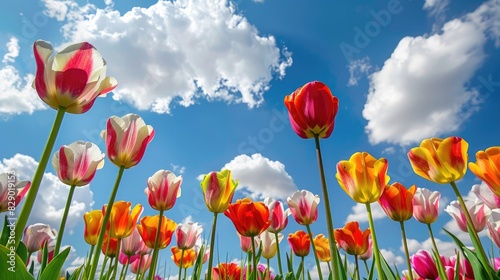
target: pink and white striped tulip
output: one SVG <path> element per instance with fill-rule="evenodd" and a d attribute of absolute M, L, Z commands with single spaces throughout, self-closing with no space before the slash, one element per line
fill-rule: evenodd
<path fill-rule="evenodd" d="M 56 110 L 60 107 L 65 108 L 67 113 L 79 114 L 84 113 L 90 109 L 98 96 L 108 93 L 116 87 L 117 83 L 116 79 L 112 77 L 106 77 L 106 62 L 91 43 L 84 42 L 70 45 L 61 51 L 55 54 L 52 46 L 47 42 L 38 40 L 33 45 L 35 59 L 37 67 L 35 79 L 33 83 L 33 87 L 37 92 L 39 96 L 47 105 Z"/>
<path fill-rule="evenodd" d="M 122 239 L 121 240 L 120 249 L 122 253 L 128 256 L 133 256 L 138 254 L 142 255 L 147 254 L 152 250 L 146 246 L 141 236 L 138 231 L 137 227 L 135 227 L 131 235 Z"/>
<path fill-rule="evenodd" d="M 181 196 L 181 192 L 182 176 L 177 176 L 172 172 L 168 170 L 158 170 L 153 176 L 149 177 L 147 183 L 147 187 L 145 190 L 145 194 L 147 195 L 150 206 L 154 209 L 160 211 L 165 211 L 171 209 L 175 204 L 177 198 Z"/>
<path fill-rule="evenodd" d="M 500 248 L 500 209 L 493 209 L 489 220 L 487 223 L 487 229 L 488 227 L 487 236 L 498 246 L 496 247 Z"/>
<path fill-rule="evenodd" d="M 105 140 L 106 146 L 106 152 L 109 160 L 119 167 L 130 168 L 138 164 L 142 158 L 145 152 L 147 146 L 154 136 L 155 132 L 152 126 L 146 125 L 144 121 L 139 115 L 133 114 L 128 114 L 122 117 L 113 116 L 108 119 L 106 129 L 101 132 L 101 137 Z"/>
<path fill-rule="evenodd" d="M 56 240 L 54 239 L 49 239 L 46 244 L 47 244 L 47 264 L 51 262 L 54 257 L 54 253 L 56 242 Z M 37 262 L 41 264 L 43 260 L 43 248 L 37 252 Z"/>
<path fill-rule="evenodd" d="M 59 179 L 65 184 L 72 186 L 83 186 L 89 184 L 94 177 L 97 170 L 102 168 L 104 165 L 104 159 L 105 155 L 101 151 L 98 146 L 90 142 L 76 141 L 67 146 L 65 145 L 60 148 L 52 157 L 52 163 L 57 173 Z"/>
<path fill-rule="evenodd" d="M 491 210 L 482 202 L 475 202 L 468 200 L 464 200 L 466 206 L 471 217 L 475 231 L 478 232 L 482 231 L 485 227 L 488 220 L 491 214 Z M 465 216 L 462 211 L 462 210 L 458 201 L 452 201 L 444 210 L 455 220 L 460 230 L 467 232 L 467 224 Z"/>
<path fill-rule="evenodd" d="M 187 221 L 189 222 L 178 224 L 178 225 L 175 231 L 175 234 L 177 242 L 177 248 L 185 250 L 190 249 L 194 247 L 199 239 L 203 230 L 203 227 L 191 221 Z"/>
<path fill-rule="evenodd" d="M 237 234 L 240 239 L 240 246 L 243 252 L 247 253 L 252 251 L 252 248 L 251 237 L 244 236 L 240 235 L 237 231 Z M 258 249 L 260 245 L 260 237 L 255 235 L 254 240 L 255 249 L 258 250 Z"/>
<path fill-rule="evenodd" d="M 17 206 L 31 186 L 31 181 L 18 181 L 15 173 L 0 173 L 0 213 L 8 211 L 14 212 Z"/>
<path fill-rule="evenodd" d="M 417 188 L 417 189 L 413 197 L 413 215 L 415 219 L 422 223 L 429 224 L 433 223 L 437 220 L 438 216 L 438 212 L 440 196 L 440 193 L 436 191 L 433 192 L 425 188 Z"/>
<path fill-rule="evenodd" d="M 309 225 L 313 223 L 317 220 L 318 216 L 318 211 L 317 207 L 320 201 L 319 195 L 315 195 L 309 191 L 305 190 L 301 191 L 297 191 L 287 198 L 287 203 L 292 215 L 297 222 L 302 225 Z"/>
<path fill-rule="evenodd" d="M 278 233 L 282 231 L 286 227 L 288 223 L 288 217 L 291 213 L 290 209 L 284 210 L 283 203 L 272 198 L 269 197 L 264 200 L 265 205 L 268 207 L 270 213 L 271 221 L 271 225 L 266 230 L 273 233 Z"/>
<path fill-rule="evenodd" d="M 24 231 L 22 242 L 26 245 L 28 252 L 31 253 L 41 250 L 46 242 L 50 242 L 56 239 L 57 235 L 57 231 L 49 225 L 40 223 L 36 223 L 27 227 Z"/>
<path fill-rule="evenodd" d="M 142 274 L 147 270 L 148 270 L 151 264 L 152 258 L 153 257 L 149 254 L 147 254 L 139 257 L 132 262 L 130 264 L 130 271 L 135 274 Z"/>
<path fill-rule="evenodd" d="M 477 198 L 483 202 L 491 209 L 495 209 L 500 208 L 500 198 L 494 194 L 490 188 L 486 183 L 482 182 L 481 184 L 477 184 L 472 186 L 472 192 L 475 194 Z"/>
<path fill-rule="evenodd" d="M 278 234 L 278 240 L 276 240 L 276 235 L 273 233 L 269 231 L 265 231 L 259 235 L 260 238 L 262 247 L 262 257 L 269 260 L 275 256 L 277 252 L 277 248 L 279 244 L 283 238 L 283 234 L 279 233 Z"/>

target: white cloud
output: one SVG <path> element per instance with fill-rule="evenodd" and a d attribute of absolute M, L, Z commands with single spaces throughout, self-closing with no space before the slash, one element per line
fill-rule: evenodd
<path fill-rule="evenodd" d="M 368 219 L 365 204 L 359 203 L 352 207 L 352 213 L 349 214 L 346 219 L 346 223 L 350 221 L 357 221 L 360 223 L 364 222 L 368 222 Z M 386 215 L 378 203 L 373 203 L 371 204 L 372 216 L 373 220 L 381 219 L 382 218 L 386 217 Z"/>
<path fill-rule="evenodd" d="M 380 252 L 384 258 L 391 267 L 394 265 L 396 265 L 396 266 L 401 264 L 404 263 L 404 258 L 401 256 L 396 255 L 392 250 L 380 249 Z"/>
<path fill-rule="evenodd" d="M 0 88 L 2 92 L 0 96 L 0 116 L 17 115 L 15 114 L 27 113 L 31 114 L 36 110 L 45 110 L 47 107 L 40 99 L 32 88 L 31 85 L 34 78 L 32 74 L 21 75 L 15 67 L 11 65 L 19 55 L 19 50 L 18 39 L 12 36 L 7 44 L 6 44 L 8 51 L 3 57 L 2 61 L 4 65 L 0 67 Z"/>
<path fill-rule="evenodd" d="M 185 166 L 177 165 L 172 163 L 170 164 L 172 168 L 174 173 L 183 174 L 184 174 L 184 173 L 186 169 L 186 167 Z"/>
<path fill-rule="evenodd" d="M 348 83 L 348 86 L 354 86 L 358 85 L 358 82 L 362 75 L 367 76 L 373 71 L 373 69 L 369 57 L 363 57 L 363 58 L 356 60 L 351 60 L 349 63 L 348 68 L 350 75 Z"/>
<path fill-rule="evenodd" d="M 395 153 L 396 151 L 395 147 L 389 147 L 385 148 L 382 152 L 382 154 L 385 154 L 390 155 Z"/>
<path fill-rule="evenodd" d="M 329 269 L 328 262 L 320 262 L 321 271 L 322 273 L 323 279 L 328 279 L 329 273 Z M 316 265 L 314 265 L 309 271 L 310 275 L 312 280 L 318 280 L 319 278 L 319 273 Z M 351 264 L 350 265 L 351 267 Z M 307 267 L 306 268 L 307 270 Z"/>
<path fill-rule="evenodd" d="M 444 14 L 451 1 L 452 0 L 425 0 L 424 4 L 423 9 L 428 11 L 430 16 L 435 16 L 438 21 L 443 20 L 444 20 Z"/>
<path fill-rule="evenodd" d="M 423 249 L 432 252 L 434 248 L 432 244 L 432 239 L 429 238 L 421 242 L 415 239 L 407 238 L 407 241 L 409 253 L 411 255 L 417 252 L 418 250 Z M 445 241 L 435 238 L 436 245 L 438 248 L 440 254 L 445 256 L 450 257 L 455 255 L 455 251 L 457 248 L 454 242 L 449 241 Z M 404 248 L 401 244 L 400 251 L 404 253 Z"/>
<path fill-rule="evenodd" d="M 59 181 L 58 177 L 51 172 L 45 173 L 29 218 L 28 224 L 41 223 L 45 223 L 50 225 L 54 228 L 58 230 L 63 213 L 69 190 L 69 186 L 65 185 Z M 77 187 L 75 190 L 70 210 L 68 214 L 65 233 L 70 235 L 72 229 L 78 224 L 82 222 L 82 218 L 84 213 L 90 210 L 93 203 L 93 194 L 86 185 L 85 187 Z M 0 172 L 6 172 L 10 170 L 14 170 L 19 179 L 30 180 L 35 171 L 38 164 L 32 157 L 20 154 L 16 154 L 12 158 L 4 159 L 0 162 Z"/>
<path fill-rule="evenodd" d="M 263 93 L 269 89 L 269 82 L 276 77 L 284 77 L 286 68 L 292 64 L 291 54 L 285 48 L 279 49 L 274 37 L 260 35 L 258 31 L 244 16 L 237 14 L 232 3 L 226 0 L 206 0 L 202 1 L 188 0 L 160 1 L 147 8 L 136 7 L 123 14 L 109 7 L 105 11 L 89 4 L 75 9 L 72 1 L 45 0 L 48 15 L 58 19 L 66 18 L 67 22 L 63 28 L 63 32 L 68 41 L 90 41 L 101 52 L 108 63 L 108 74 L 117 78 L 119 84 L 112 97 L 117 100 L 125 100 L 142 110 L 151 110 L 158 113 L 170 113 L 172 104 L 179 104 L 186 107 L 194 104 L 197 99 L 220 100 L 230 103 L 244 103 L 251 107 L 257 106 L 263 102 Z M 68 10 L 63 18 L 64 10 L 52 2 L 65 3 Z"/>
<path fill-rule="evenodd" d="M 495 47 L 500 47 L 500 0 L 490 0 L 483 4 L 473 12 L 467 15 L 467 19 L 475 23 L 481 27 L 495 42 Z"/>
<path fill-rule="evenodd" d="M 447 135 L 458 130 L 463 123 L 477 110 L 480 100 L 479 93 L 476 89 L 468 87 L 468 83 L 482 63 L 484 58 L 483 47 L 486 41 L 485 30 L 493 21 L 479 20 L 485 13 L 482 6 L 475 11 L 462 19 L 451 20 L 444 25 L 440 33 L 429 36 L 405 37 L 399 43 L 390 58 L 386 60 L 382 69 L 370 76 L 370 86 L 367 100 L 363 112 L 363 116 L 368 122 L 365 128 L 372 144 L 383 142 L 405 145 L 417 142 L 424 138 Z M 471 14 L 480 14 L 473 17 L 476 21 L 471 19 Z"/>
<path fill-rule="evenodd" d="M 239 180 L 239 185 L 237 190 L 242 190 L 242 186 L 245 191 L 249 192 L 249 196 L 255 199 L 270 197 L 285 199 L 298 189 L 296 185 L 295 185 L 291 176 L 285 171 L 285 165 L 278 161 L 272 161 L 258 153 L 251 156 L 242 154 L 237 156 L 222 168 L 232 170 L 233 179 Z"/>

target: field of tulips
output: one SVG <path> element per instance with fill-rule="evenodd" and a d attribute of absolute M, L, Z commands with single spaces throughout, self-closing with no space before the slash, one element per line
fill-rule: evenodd
<path fill-rule="evenodd" d="M 164 279 L 157 274 L 159 251 L 170 246 L 172 260 L 178 268 L 177 279 L 237 280 L 242 279 L 311 279 L 311 274 L 304 264 L 304 256 L 314 255 L 319 279 L 410 279 L 500 279 L 500 260 L 484 248 L 478 233 L 487 227 L 487 236 L 500 248 L 500 146 L 477 152 L 475 162 L 469 162 L 467 142 L 459 137 L 425 139 L 407 154 L 414 173 L 434 183 L 449 185 L 457 197 L 445 210 L 453 216 L 459 228 L 469 234 L 474 248 L 466 246 L 450 232 L 448 237 L 456 244 L 457 256 L 440 255 L 431 226 L 438 218 L 440 192 L 389 181 L 387 159 L 375 157 L 367 152 L 358 152 L 336 164 L 336 178 L 341 188 L 356 202 L 365 205 L 370 228 L 361 229 L 357 221 L 350 221 L 340 228 L 333 228 L 332 211 L 324 172 L 320 140 L 332 134 L 339 101 L 325 84 L 317 81 L 309 82 L 284 98 L 284 104 L 288 110 L 292 128 L 300 138 L 315 140 L 321 195 L 305 190 L 294 192 L 284 201 L 267 198 L 263 201 L 254 201 L 249 198 L 232 201 L 239 182 L 228 169 L 209 172 L 202 179 L 200 188 L 208 211 L 213 213 L 212 229 L 205 229 L 208 241 L 201 239 L 203 228 L 196 222 L 177 223 L 165 216 L 166 211 L 175 211 L 176 200 L 181 194 L 182 177 L 168 170 L 159 170 L 148 179 L 145 191 L 150 207 L 159 213 L 154 216 L 142 216 L 143 206 L 115 199 L 124 173 L 139 164 L 156 132 L 138 115 L 110 116 L 101 135 L 107 147 L 104 154 L 94 143 L 77 141 L 54 150 L 54 144 L 66 113 L 83 114 L 89 110 L 98 96 L 113 91 L 118 81 L 106 75 L 106 62 L 90 43 L 74 44 L 57 53 L 48 42 L 36 41 L 33 48 L 37 69 L 33 87 L 44 102 L 56 111 L 54 122 L 32 181 L 18 181 L 12 173 L 0 173 L 0 212 L 6 213 L 0 242 L 0 279 L 12 280 L 95 279 Z M 84 240 L 89 246 L 85 263 L 73 271 L 64 271 L 70 249 L 61 246 L 67 218 L 75 188 L 89 184 L 98 170 L 103 167 L 105 158 L 117 167 L 116 179 L 107 204 L 82 216 L 85 225 Z M 71 187 L 59 230 L 40 223 L 27 225 L 49 158 L 61 182 Z M 385 260 L 380 251 L 372 215 L 372 203 L 378 203 L 389 218 L 400 225 L 407 269 L 399 271 Z M 220 262 L 216 252 L 217 223 L 223 217 L 231 220 L 240 238 L 241 246 L 247 257 L 239 262 Z M 413 218 L 426 225 L 434 249 L 430 251 L 421 250 L 410 256 L 404 223 Z M 479 202 L 464 200 L 456 182 L 463 178 L 468 169 L 487 185 L 473 189 Z M 318 211 L 324 211 L 326 219 L 326 233 L 313 235 L 310 225 L 318 220 Z M 292 218 L 304 228 L 295 232 L 287 231 L 288 218 Z M 281 252 L 279 244 L 285 237 L 293 252 Z M 18 216 L 14 217 L 14 209 L 23 199 L 22 208 Z M 274 257 L 278 267 L 271 270 L 269 265 Z M 31 260 L 34 253 L 38 256 L 38 264 Z M 324 208 L 318 207 L 320 199 Z"/>

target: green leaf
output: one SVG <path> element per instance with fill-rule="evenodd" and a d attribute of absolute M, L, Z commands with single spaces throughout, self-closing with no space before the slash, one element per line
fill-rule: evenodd
<path fill-rule="evenodd" d="M 286 275 L 285 280 L 296 280 L 295 276 L 294 276 L 293 272 L 288 272 Z"/>
<path fill-rule="evenodd" d="M 288 272 L 289 272 L 293 273 L 294 269 L 293 268 L 293 259 L 292 261 L 293 255 L 288 255 L 290 254 L 286 253 L 286 257 L 287 261 Z"/>
<path fill-rule="evenodd" d="M 340 273 L 341 280 L 345 280 L 349 279 L 347 277 L 346 270 L 342 268 L 342 263 L 339 261 L 338 264 L 338 270 Z M 343 259 L 341 258 L 339 250 L 335 250 L 337 255 L 337 260 L 339 260 Z M 332 273 L 333 274 L 333 270 Z M 333 275 L 332 276 L 333 279 Z"/>
<path fill-rule="evenodd" d="M 0 274 L 2 279 L 17 280 L 34 280 L 33 276 L 26 270 L 26 266 L 19 256 L 17 256 L 13 250 L 13 246 L 8 248 L 0 244 Z"/>
<path fill-rule="evenodd" d="M 68 247 L 53 258 L 53 260 L 48 264 L 38 280 L 52 280 L 57 279 L 60 275 L 63 266 L 70 251 L 70 247 Z"/>
<path fill-rule="evenodd" d="M 16 252 L 18 256 L 22 259 L 26 266 L 28 260 L 28 256 L 29 254 L 27 248 L 24 243 L 20 242 L 17 248 Z"/>
<path fill-rule="evenodd" d="M 67 279 L 72 280 L 76 280 L 80 279 L 80 276 L 84 268 L 84 265 L 82 265 L 76 269 L 73 273 L 74 274 L 71 274 L 69 278 L 67 276 Z"/>
<path fill-rule="evenodd" d="M 304 263 L 302 260 L 297 271 L 295 275 L 295 279 L 301 279 L 301 276 L 300 278 L 303 268 L 304 270 Z"/>
<path fill-rule="evenodd" d="M 386 280 L 397 280 L 397 279 L 394 273 L 390 267 L 385 259 L 379 251 L 378 254 L 381 260 L 382 271 L 384 276 L 386 277 Z"/>
<path fill-rule="evenodd" d="M 432 250 L 432 252 L 435 265 L 436 264 L 438 272 L 440 279 L 446 279 L 447 277 L 445 269 L 442 264 L 439 254 L 434 250 Z"/>
<path fill-rule="evenodd" d="M 0 237 L 0 245 L 6 246 L 7 244 L 11 229 L 8 227 L 8 223 L 7 214 L 6 216 L 5 214 L 4 219 L 5 217 L 4 222 L 2 233 Z"/>

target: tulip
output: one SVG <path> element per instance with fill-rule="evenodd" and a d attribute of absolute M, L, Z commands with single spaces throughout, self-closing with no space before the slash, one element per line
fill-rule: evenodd
<path fill-rule="evenodd" d="M 84 238 L 85 240 L 88 244 L 93 246 L 97 244 L 98 237 L 102 226 L 102 221 L 103 215 L 102 211 L 98 210 L 91 210 L 93 211 L 87 212 L 84 215 L 85 228 L 84 229 Z"/>
<path fill-rule="evenodd" d="M 243 199 L 239 199 L 236 203 L 229 205 L 227 210 L 223 213 L 228 217 L 229 217 L 235 226 L 239 234 L 249 237 L 254 237 L 260 234 L 269 227 L 271 222 L 269 218 L 269 210 L 265 204 L 261 202 L 253 202 L 248 198 Z"/>
<path fill-rule="evenodd" d="M 416 190 L 416 186 L 414 185 L 407 190 L 401 183 L 397 182 L 391 185 L 387 185 L 384 191 L 379 199 L 379 203 L 381 207 L 388 217 L 395 221 L 402 222 L 408 220 L 412 217 L 413 211 L 413 207 L 412 200 Z"/>
<path fill-rule="evenodd" d="M 39 40 L 34 43 L 34 54 L 37 67 L 35 79 L 33 85 L 41 99 L 54 110 L 60 107 L 66 108 L 66 112 L 77 114 L 85 113 L 91 108 L 98 96 L 108 93 L 116 87 L 117 81 L 112 77 L 106 77 L 106 62 L 98 51 L 90 44 L 86 42 L 70 45 L 55 55 L 53 48 L 48 42 Z"/>
<path fill-rule="evenodd" d="M 16 207 L 23 198 L 26 193 L 29 189 L 32 184 L 28 181 L 18 181 L 14 173 L 0 173 L 0 213 L 8 211 L 13 215 Z"/>
<path fill-rule="evenodd" d="M 369 238 L 367 251 L 365 253 L 358 255 L 358 258 L 364 261 L 365 261 L 371 258 L 373 253 L 373 247 L 372 240 L 373 239 Z"/>
<path fill-rule="evenodd" d="M 155 216 L 146 216 L 142 218 L 139 225 L 137 225 L 137 229 L 143 240 L 148 248 L 155 249 L 155 241 L 157 237 L 158 226 L 160 217 L 159 214 Z M 168 219 L 163 215 L 162 222 L 160 228 L 160 233 L 158 243 L 158 249 L 164 249 L 170 244 L 172 236 L 177 226 L 177 224 L 170 219 Z"/>
<path fill-rule="evenodd" d="M 331 256 L 328 238 L 323 235 L 324 234 L 318 234 L 313 240 L 314 246 L 315 244 L 316 253 L 320 261 L 324 262 L 328 262 L 331 260 Z"/>
<path fill-rule="evenodd" d="M 283 203 L 272 198 L 269 197 L 264 200 L 264 204 L 269 208 L 271 219 L 271 223 L 267 230 L 268 231 L 274 233 L 278 233 L 282 231 L 286 227 L 288 223 L 288 217 L 291 213 L 290 209 L 284 210 Z"/>
<path fill-rule="evenodd" d="M 183 268 L 189 268 L 193 266 L 196 260 L 197 256 L 196 251 L 193 249 L 183 249 L 176 247 L 178 246 L 174 246 L 171 248 L 172 254 L 171 258 L 178 267 Z"/>
<path fill-rule="evenodd" d="M 366 152 L 358 153 L 353 154 L 348 161 L 344 160 L 338 163 L 336 177 L 343 190 L 356 202 L 365 204 L 374 202 L 378 200 L 382 194 L 390 178 L 387 174 L 388 164 L 387 160 L 384 158 L 376 159 Z"/>
<path fill-rule="evenodd" d="M 491 212 L 491 216 L 489 221 L 487 221 L 487 229 L 488 227 L 487 235 L 496 245 L 496 246 L 500 248 L 500 209 L 493 209 Z"/>
<path fill-rule="evenodd" d="M 102 168 L 104 164 L 104 155 L 96 145 L 90 142 L 76 141 L 67 146 L 63 146 L 52 156 L 52 163 L 60 180 L 65 184 L 72 186 L 83 186 L 89 184 L 94 177 L 97 170 Z"/>
<path fill-rule="evenodd" d="M 220 263 L 217 268 L 213 268 L 212 272 L 213 278 L 215 280 L 240 280 L 241 278 L 241 268 L 238 264 L 234 263 Z"/>
<path fill-rule="evenodd" d="M 118 257 L 118 259 L 119 263 L 125 266 L 125 265 L 129 264 L 134 261 L 140 257 L 140 255 L 132 255 L 130 256 L 123 253 L 124 252 L 120 250 Z"/>
<path fill-rule="evenodd" d="M 429 224 L 433 223 L 437 220 L 438 216 L 439 201 L 440 197 L 440 193 L 436 191 L 432 192 L 425 188 L 417 188 L 417 189 L 413 197 L 413 215 L 415 219 L 422 223 Z"/>
<path fill-rule="evenodd" d="M 487 205 L 490 209 L 495 209 L 500 208 L 500 197 L 497 196 L 488 186 L 485 182 L 483 182 L 480 184 L 473 185 L 471 191 L 475 194 L 477 198 Z"/>
<path fill-rule="evenodd" d="M 485 227 L 488 219 L 491 214 L 491 211 L 484 203 L 480 202 L 476 203 L 472 201 L 465 200 L 465 204 L 471 217 L 474 231 L 478 232 L 482 231 Z M 467 232 L 467 224 L 465 216 L 460 205 L 458 201 L 452 201 L 444 210 L 455 220 L 460 230 Z"/>
<path fill-rule="evenodd" d="M 243 252 L 247 253 L 252 251 L 253 246 L 255 246 L 256 250 L 259 248 L 260 244 L 260 237 L 258 236 L 254 237 L 254 243 L 252 246 L 252 239 L 251 237 L 243 236 L 237 232 L 237 234 L 240 240 L 240 246 Z"/>
<path fill-rule="evenodd" d="M 275 256 L 277 252 L 277 248 L 283 237 L 283 234 L 278 234 L 278 241 L 275 234 L 268 231 L 264 231 L 260 236 L 260 239 L 262 243 L 262 257 L 269 260 Z"/>
<path fill-rule="evenodd" d="M 500 197 L 500 146 L 495 146 L 489 148 L 484 151 L 480 151 L 476 153 L 476 163 L 471 162 L 468 164 L 470 171 L 474 174 L 484 182 L 486 183 L 491 190 L 495 195 Z"/>
<path fill-rule="evenodd" d="M 298 136 L 305 139 L 312 138 L 316 135 L 322 138 L 328 138 L 334 130 L 334 120 L 338 110 L 338 101 L 337 97 L 333 96 L 329 88 L 324 84 L 318 81 L 314 81 L 308 83 L 301 87 L 291 94 L 285 97 L 284 102 L 288 110 L 291 126 Z"/>
<path fill-rule="evenodd" d="M 216 213 L 222 213 L 227 210 L 228 206 L 231 202 L 236 188 L 238 184 L 238 181 L 233 180 L 231 176 L 231 171 L 226 169 L 219 172 L 211 172 L 205 175 L 201 183 L 201 187 L 206 205 L 209 211 Z"/>
<path fill-rule="evenodd" d="M 108 230 L 112 238 L 122 239 L 131 235 L 134 229 L 143 210 L 143 207 L 138 203 L 131 211 L 131 202 L 116 201 L 111 208 L 110 216 L 108 226 Z M 102 210 L 104 215 L 106 210 L 106 206 L 104 206 Z"/>
<path fill-rule="evenodd" d="M 335 239 L 340 248 L 342 248 L 347 254 L 354 255 L 360 255 L 365 253 L 368 249 L 368 242 L 370 235 L 370 229 L 366 229 L 366 230 L 362 232 L 357 221 L 351 221 L 346 224 L 343 228 L 334 230 Z"/>
<path fill-rule="evenodd" d="M 139 224 L 132 232 L 132 234 L 125 238 L 121 239 L 121 244 L 120 246 L 121 252 L 127 256 L 132 256 L 140 254 L 141 255 L 147 254 L 150 252 L 150 248 L 147 247 L 142 238 L 138 230 Z"/>
<path fill-rule="evenodd" d="M 493 260 L 494 266 L 493 266 L 496 272 L 497 271 L 500 269 L 500 259 L 499 257 L 495 257 Z"/>
<path fill-rule="evenodd" d="M 104 255 L 109 257 L 112 258 L 116 257 L 119 252 L 118 251 L 118 246 L 119 240 L 116 238 L 114 238 L 106 234 L 104 238 L 101 250 Z"/>
<path fill-rule="evenodd" d="M 199 224 L 190 221 L 182 224 L 178 224 L 175 233 L 177 244 L 179 248 L 184 250 L 193 248 L 195 246 L 196 242 L 200 237 L 204 227 L 197 225 Z"/>
<path fill-rule="evenodd" d="M 311 243 L 309 235 L 304 231 L 300 230 L 299 230 L 294 233 L 290 233 L 288 236 L 288 241 L 293 252 L 296 256 L 303 257 L 307 256 L 309 254 L 310 250 Z"/>
<path fill-rule="evenodd" d="M 46 264 L 49 264 L 52 260 L 54 258 L 55 240 L 53 239 L 49 239 L 45 244 L 47 248 L 47 260 Z M 42 264 L 43 258 L 43 249 L 42 249 L 38 251 L 37 255 L 37 259 L 38 263 Z"/>
<path fill-rule="evenodd" d="M 135 274 L 144 274 L 145 271 L 148 270 L 151 264 L 152 257 L 148 254 L 146 255 L 142 255 L 141 257 L 130 263 L 130 271 Z"/>
<path fill-rule="evenodd" d="M 146 125 L 144 121 L 139 115 L 133 114 L 128 114 L 122 117 L 112 116 L 107 121 L 106 130 L 101 131 L 101 136 L 104 140 L 106 144 L 106 152 L 110 161 L 119 167 L 130 168 L 138 164 L 141 160 L 145 152 L 147 146 L 154 137 L 155 132 L 152 126 Z"/>
<path fill-rule="evenodd" d="M 159 211 L 163 210 L 164 211 L 171 209 L 174 205 L 177 198 L 181 196 L 181 191 L 180 187 L 182 182 L 182 176 L 177 176 L 173 173 L 171 171 L 159 170 L 153 176 L 148 179 L 147 184 L 148 186 L 145 190 L 145 194 L 147 195 L 150 206 L 154 209 Z"/>
<path fill-rule="evenodd" d="M 408 154 L 411 165 L 416 174 L 430 181 L 442 184 L 446 183 L 450 183 L 461 179 L 466 174 L 468 155 L 467 156 L 468 143 L 459 137 L 447 137 L 449 138 L 442 139 L 438 138 L 426 139 L 422 141 L 419 147 L 412 148 Z"/>
<path fill-rule="evenodd" d="M 287 198 L 287 203 L 292 215 L 297 222 L 302 225 L 309 225 L 313 223 L 317 220 L 318 216 L 318 212 L 317 207 L 320 201 L 319 195 L 315 195 L 309 191 L 305 190 L 301 191 L 297 191 Z"/>
<path fill-rule="evenodd" d="M 50 241 L 56 239 L 57 235 L 57 231 L 48 225 L 40 223 L 36 223 L 27 227 L 24 231 L 22 242 L 26 245 L 27 249 L 30 254 L 37 251 L 42 250 L 45 243 Z"/>
<path fill-rule="evenodd" d="M 438 271 L 435 263 L 431 254 L 427 251 L 422 249 L 417 251 L 411 258 L 412 265 L 417 274 L 421 277 L 427 279 L 436 279 L 438 276 Z"/>

